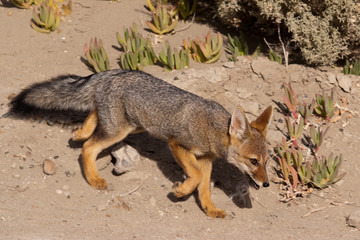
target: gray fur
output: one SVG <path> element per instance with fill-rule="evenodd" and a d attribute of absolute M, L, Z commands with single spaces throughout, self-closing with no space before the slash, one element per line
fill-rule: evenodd
<path fill-rule="evenodd" d="M 12 102 L 12 112 L 25 112 L 32 108 L 43 110 L 61 110 L 86 111 L 97 110 L 99 119 L 97 130 L 107 135 L 115 135 L 122 126 L 132 126 L 138 129 L 144 129 L 154 136 L 166 140 L 173 138 L 186 149 L 197 148 L 202 154 L 213 153 L 224 158 L 226 154 L 221 138 L 227 137 L 230 115 L 221 105 L 213 101 L 205 99 L 176 87 L 162 80 L 140 71 L 132 71 L 116 69 L 85 77 L 81 77 L 72 75 L 59 77 L 46 82 L 35 84 L 21 92 Z"/>

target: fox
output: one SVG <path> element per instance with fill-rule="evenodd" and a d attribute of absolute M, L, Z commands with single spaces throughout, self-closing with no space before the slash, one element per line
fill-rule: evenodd
<path fill-rule="evenodd" d="M 75 75 L 62 75 L 43 82 L 36 83 L 24 89 L 10 101 L 9 115 L 21 117 L 46 112 L 63 112 L 69 111 L 85 113 L 87 116 L 82 126 L 72 132 L 72 140 L 77 141 L 84 141 L 81 152 L 83 172 L 87 182 L 94 188 L 100 190 L 104 190 L 108 187 L 106 180 L 100 176 L 96 164 L 96 160 L 99 153 L 124 139 L 130 134 L 146 131 L 151 135 L 167 142 L 175 160 L 183 168 L 187 178 L 182 182 L 175 182 L 172 189 L 176 197 L 180 198 L 190 194 L 197 190 L 198 196 L 202 210 L 209 216 L 213 218 L 222 218 L 226 216 L 226 211 L 217 208 L 211 199 L 210 181 L 213 161 L 218 158 L 224 159 L 249 176 L 255 189 L 269 186 L 269 181 L 266 169 L 266 164 L 268 160 L 266 138 L 273 114 L 273 107 L 269 106 L 253 121 L 249 124 L 244 109 L 240 106 L 236 107 L 232 114 L 215 101 L 206 99 L 177 87 L 167 82 L 142 71 L 117 69 L 113 69 L 83 77 Z"/>

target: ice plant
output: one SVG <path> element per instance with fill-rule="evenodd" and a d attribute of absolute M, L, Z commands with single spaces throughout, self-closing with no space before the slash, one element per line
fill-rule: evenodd
<path fill-rule="evenodd" d="M 281 56 L 280 56 L 275 52 L 271 50 L 270 49 L 269 55 L 269 59 L 272 61 L 278 62 L 278 63 L 282 64 L 283 60 Z"/>
<path fill-rule="evenodd" d="M 314 109 L 316 114 L 321 117 L 328 121 L 331 119 L 335 112 L 337 108 L 334 106 L 333 99 L 334 92 L 332 89 L 331 94 L 329 97 L 323 90 L 322 94 L 316 94 L 315 108 Z"/>
<path fill-rule="evenodd" d="M 99 39 L 99 42 L 96 38 L 92 39 L 90 41 L 89 47 L 86 43 L 84 46 L 84 51 L 86 58 L 88 62 L 93 68 L 96 72 L 100 72 L 105 71 L 110 69 L 110 65 L 108 57 L 104 48 L 103 47 L 103 43 L 101 39 Z"/>
<path fill-rule="evenodd" d="M 360 74 L 360 60 L 356 60 L 352 63 L 350 64 L 349 60 L 347 59 L 346 58 L 346 63 L 343 69 L 343 73 L 346 74 L 351 74 L 359 76 Z"/>
<path fill-rule="evenodd" d="M 159 35 L 162 35 L 170 32 L 173 31 L 177 24 L 177 17 L 176 12 L 174 8 L 171 8 L 169 11 L 167 5 L 159 4 L 155 9 L 155 11 L 152 11 L 152 22 L 148 22 L 148 20 L 146 23 L 151 30 L 155 33 Z"/>
<path fill-rule="evenodd" d="M 142 35 L 137 32 L 137 27 L 134 23 L 131 29 L 131 27 L 123 29 L 123 36 L 116 32 L 116 37 L 124 52 L 120 57 L 120 64 L 121 68 L 126 69 L 141 70 L 144 66 L 154 64 L 156 61 L 156 57 L 151 44 L 150 40 L 142 37 Z"/>
<path fill-rule="evenodd" d="M 162 49 L 157 58 L 164 66 L 165 70 L 179 70 L 189 66 L 189 51 L 187 50 L 181 49 L 180 51 L 174 50 L 176 49 L 172 50 L 168 42 L 165 43 L 166 50 Z"/>
<path fill-rule="evenodd" d="M 58 28 L 61 18 L 61 14 L 57 6 L 50 0 L 45 0 L 38 8 L 38 12 L 37 12 L 34 7 L 33 12 L 33 18 L 31 22 L 31 24 L 32 28 L 39 32 L 44 33 L 51 33 L 49 32 L 54 31 Z"/>
<path fill-rule="evenodd" d="M 310 136 L 313 142 L 315 149 L 314 151 L 317 152 L 323 141 L 326 133 L 328 129 L 328 127 L 323 131 L 322 132 L 319 126 L 317 129 L 313 126 L 310 129 Z"/>
<path fill-rule="evenodd" d="M 11 0 L 11 1 L 16 7 L 20 8 L 29 9 L 31 6 L 33 4 L 37 6 L 38 6 L 44 1 L 42 0 Z"/>
<path fill-rule="evenodd" d="M 218 31 L 216 37 L 212 37 L 210 30 L 207 35 L 204 36 L 205 40 L 201 40 L 198 36 L 195 40 L 189 40 L 188 44 L 185 39 L 184 41 L 183 39 L 184 48 L 185 50 L 189 49 L 191 57 L 196 61 L 198 62 L 205 63 L 212 63 L 217 61 L 220 57 L 222 53 L 223 40 L 221 35 Z"/>
<path fill-rule="evenodd" d="M 182 19 L 186 20 L 188 17 L 189 16 L 195 13 L 197 6 L 198 0 L 179 0 L 178 3 L 178 11 L 180 14 L 182 18 Z M 192 5 L 191 3 L 192 1 Z"/>
<path fill-rule="evenodd" d="M 291 86 L 291 84 L 286 84 L 284 81 L 283 85 L 285 92 L 285 96 L 283 96 L 283 97 L 285 104 L 290 112 L 291 112 L 293 116 L 297 121 L 298 117 L 296 110 L 297 103 L 295 93 Z"/>
<path fill-rule="evenodd" d="M 342 155 L 334 157 L 332 153 L 331 153 L 328 158 L 324 157 L 324 156 L 320 159 L 315 158 L 312 164 L 311 171 L 311 176 L 310 178 L 311 182 L 315 187 L 320 188 L 324 188 L 338 181 L 346 174 L 345 172 L 340 174 L 339 175 L 339 170 L 342 162 L 343 160 Z"/>

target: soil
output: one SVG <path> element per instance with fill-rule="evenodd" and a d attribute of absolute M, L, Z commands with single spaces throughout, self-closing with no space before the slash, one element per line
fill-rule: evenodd
<path fill-rule="evenodd" d="M 345 123 L 345 118 L 331 124 L 322 147 L 322 154 L 327 156 L 331 151 L 336 155 L 343 154 L 344 160 L 341 171 L 348 172 L 341 181 L 323 190 L 315 190 L 310 194 L 285 203 L 280 202 L 279 184 L 271 182 L 270 187 L 257 190 L 249 188 L 249 194 L 238 194 L 236 188 L 241 172 L 223 160 L 214 162 L 212 198 L 217 207 L 226 210 L 228 214 L 224 219 L 213 219 L 205 215 L 199 206 L 195 193 L 183 199 L 175 199 L 171 193 L 173 182 L 184 179 L 184 174 L 174 161 L 166 143 L 144 134 L 130 136 L 125 142 L 135 148 L 141 154 L 141 160 L 131 171 L 121 175 L 113 174 L 113 163 L 109 154 L 103 154 L 97 162 L 101 175 L 109 184 L 109 189 L 105 191 L 93 190 L 86 182 L 81 171 L 81 143 L 71 142 L 71 131 L 77 126 L 54 124 L 50 122 L 22 119 L 0 118 L 0 239 L 209 239 L 360 239 L 360 231 L 345 224 L 349 215 L 359 209 L 360 203 L 359 118 L 355 116 Z M 112 68 L 119 68 L 118 59 L 120 54 L 115 34 L 135 22 L 144 35 L 154 39 L 154 35 L 143 29 L 151 16 L 144 6 L 147 2 L 140 0 L 111 2 L 91 0 L 85 1 L 74 1 L 72 14 L 63 18 L 59 28 L 61 31 L 42 35 L 29 27 L 33 11 L 15 8 L 8 1 L 3 0 L 0 6 L 0 115 L 7 113 L 9 97 L 32 83 L 43 81 L 61 74 L 88 75 L 92 73 L 81 60 L 84 45 L 93 37 L 101 38 L 108 53 Z M 283 81 L 291 82 L 299 101 L 311 102 L 315 94 L 334 89 L 336 102 L 340 104 L 343 97 L 349 102 L 348 109 L 360 112 L 360 77 L 344 77 L 339 69 L 329 68 L 316 69 L 297 65 L 283 66 L 264 57 L 242 57 L 234 64 L 227 61 L 224 53 L 220 60 L 213 64 L 198 64 L 191 60 L 191 68 L 171 72 L 163 71 L 160 66 L 147 67 L 143 70 L 175 85 L 206 98 L 218 101 L 230 112 L 238 105 L 244 106 L 250 121 L 269 105 L 275 106 L 274 119 L 268 134 L 269 150 L 273 151 L 284 135 L 284 124 L 279 102 L 283 102 Z M 155 49 L 161 49 L 164 41 L 169 41 L 172 46 L 181 46 L 182 39 L 206 34 L 212 27 L 199 23 L 180 22 L 176 29 L 181 31 L 159 38 Z M 43 171 L 44 159 L 51 159 L 56 164 L 56 174 L 47 176 Z M 268 167 L 269 178 L 276 179 L 278 166 L 274 160 L 270 160 Z M 351 83 L 350 92 L 345 92 L 338 84 L 339 78 Z"/>

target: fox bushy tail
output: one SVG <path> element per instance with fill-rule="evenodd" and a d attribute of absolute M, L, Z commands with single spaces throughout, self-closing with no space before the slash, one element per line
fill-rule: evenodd
<path fill-rule="evenodd" d="M 11 107 L 9 113 L 22 116 L 30 114 L 40 114 L 44 112 L 58 111 L 87 112 L 94 109 L 94 95 L 97 82 L 92 79 L 92 75 L 86 77 L 82 77 L 74 75 L 63 75 L 65 76 L 60 76 L 47 81 L 34 84 L 25 89 L 16 96 L 10 103 Z"/>

